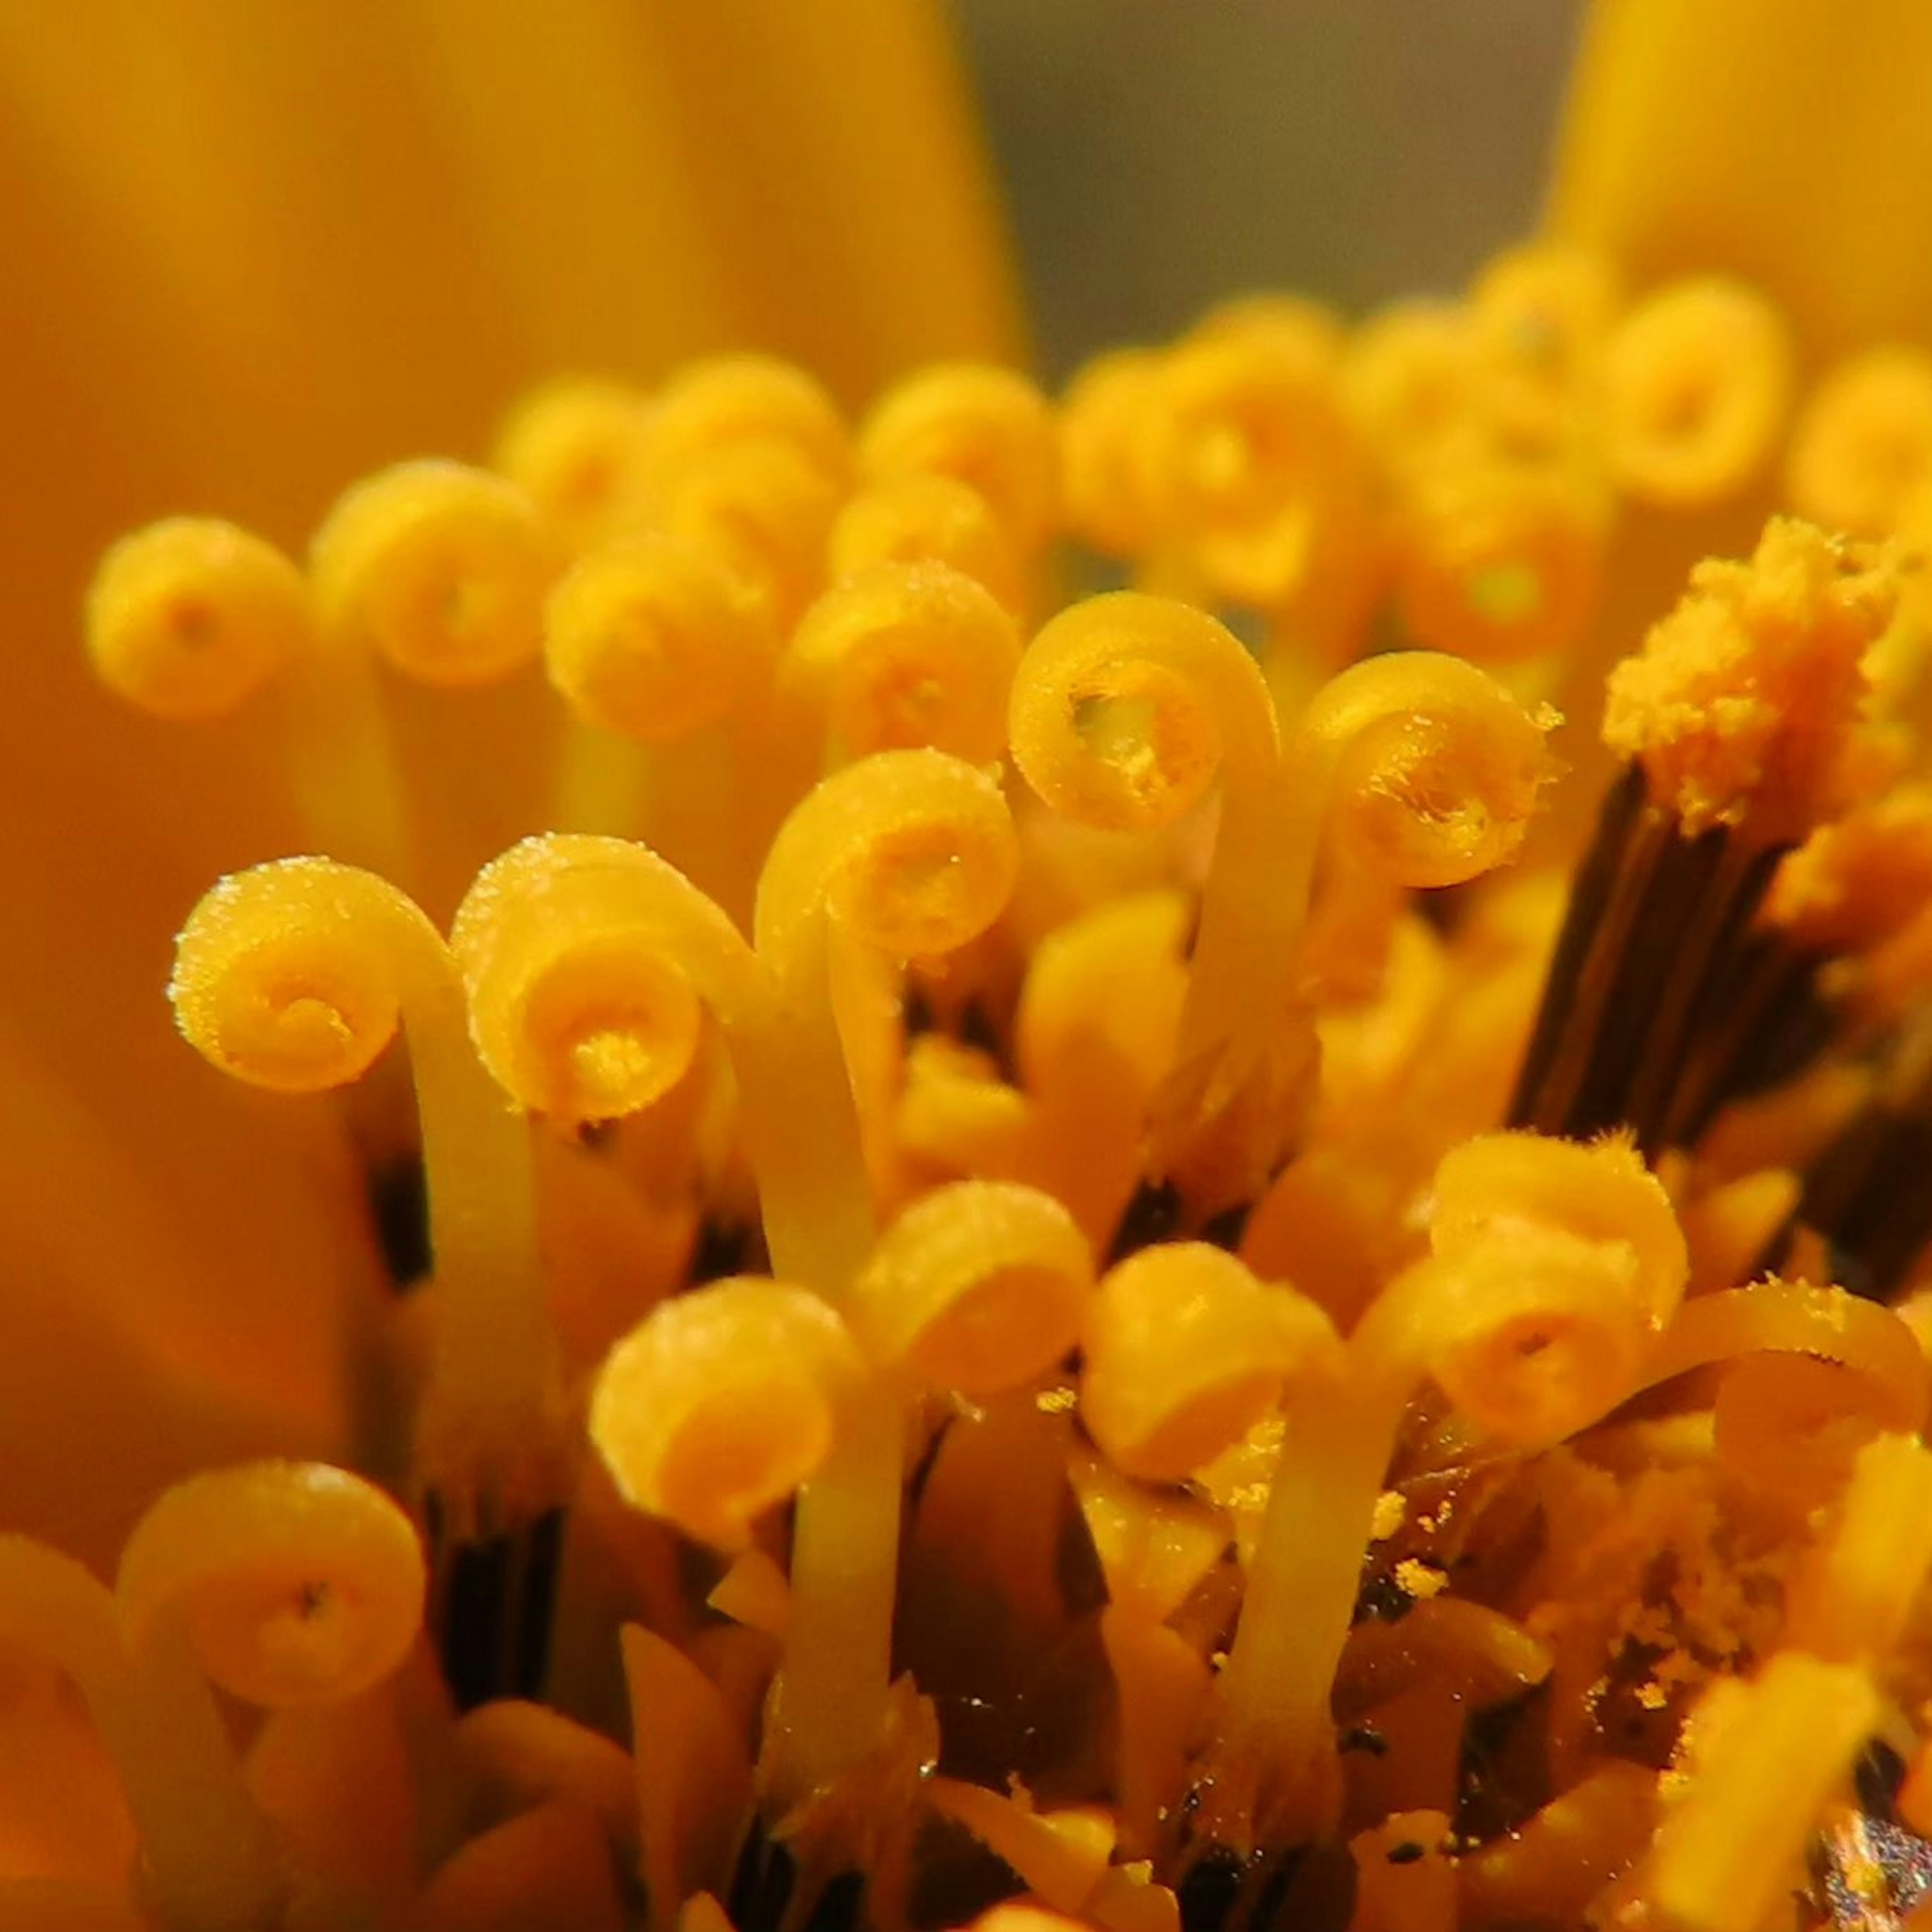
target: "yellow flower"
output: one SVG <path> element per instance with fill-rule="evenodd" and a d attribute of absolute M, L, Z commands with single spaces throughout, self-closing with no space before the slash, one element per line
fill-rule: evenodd
<path fill-rule="evenodd" d="M 291 27 L 311 65 L 389 49 L 368 118 L 366 234 L 402 236 L 410 196 L 467 188 L 434 285 L 459 316 L 470 254 L 530 218 L 524 344 L 626 317 L 626 362 L 529 388 L 479 461 L 376 444 L 432 416 L 332 358 L 394 320 L 316 278 L 317 326 L 251 396 L 236 348 L 292 320 L 304 292 L 209 225 L 225 137 L 261 135 L 270 46 L 237 15 L 116 21 L 134 134 L 185 64 L 212 106 L 136 174 L 78 142 L 60 179 L 128 214 L 154 278 L 157 401 L 124 364 L 103 422 L 188 410 L 236 425 L 203 477 L 244 500 L 150 520 L 99 556 L 81 617 L 88 660 L 124 711 L 68 742 L 61 684 L 21 747 L 63 835 L 30 846 L 4 1102 L 26 1195 L 1 1396 L 0 1921 L 142 1928 L 983 1927 L 989 1932 L 1584 1925 L 1759 1932 L 1798 1894 L 1819 1923 L 1911 1911 L 1932 1866 L 1932 1459 L 1927 1451 L 1932 852 L 1921 554 L 1932 508 L 1932 356 L 1863 331 L 1910 305 L 1862 279 L 1861 308 L 1684 245 L 1632 119 L 1729 12 L 1610 0 L 1580 82 L 1556 236 L 1507 252 L 1454 302 L 1402 304 L 1355 326 L 1288 296 L 1229 304 L 1172 342 L 1102 354 L 1055 398 L 998 360 L 1006 328 L 929 21 L 902 4 L 646 15 L 588 0 L 572 26 L 416 4 Z M 23 157 L 59 152 L 101 47 L 22 16 Z M 1736 119 L 1707 113 L 1698 193 L 1721 179 L 1810 42 L 1778 6 Z M 894 193 L 842 227 L 830 280 L 784 208 L 830 206 L 889 129 Z M 438 310 L 432 400 L 454 412 L 504 350 Z M 398 166 L 423 48 L 454 82 L 434 167 Z M 368 413 L 366 475 L 306 507 L 307 467 Z M 524 130 L 513 154 L 468 125 L 484 101 Z M 1883 5 L 1901 65 L 1932 62 Z"/>
<path fill-rule="evenodd" d="M 335 1238 L 355 1183 L 286 1111 L 250 1117 L 170 1048 L 155 1002 L 171 934 L 208 877 L 302 842 L 266 766 L 238 752 L 256 724 L 162 734 L 102 694 L 73 647 L 76 597 L 108 532 L 175 508 L 230 508 L 286 543 L 300 541 L 345 477 L 394 457 L 481 447 L 510 394 L 553 371 L 646 379 L 699 352 L 753 343 L 803 359 L 854 402 L 921 356 L 1004 352 L 1016 332 L 998 226 L 937 14 L 892 0 L 707 8 L 572 0 L 567 31 L 538 9 L 425 0 L 268 10 L 244 0 L 110 0 L 77 11 L 15 6 L 0 22 L 9 105 L 0 140 L 0 214 L 19 272 L 0 304 L 0 392 L 10 482 L 0 545 L 17 674 L 0 716 L 0 752 L 20 855 L 2 975 L 10 1317 L 0 1390 L 8 1520 L 105 1561 L 158 1480 L 203 1463 L 214 1444 L 341 1449 L 343 1310 L 368 1292 L 362 1262 Z M 251 1187 L 233 1181 L 263 1136 L 276 1150 Z M 98 1472 L 76 1491 L 70 1458 L 91 1441 Z M 473 710 L 465 729 L 512 736 Z"/>

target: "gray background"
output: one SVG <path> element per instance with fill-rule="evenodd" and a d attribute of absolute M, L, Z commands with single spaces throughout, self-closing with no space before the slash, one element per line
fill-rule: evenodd
<path fill-rule="evenodd" d="M 1269 285 L 1319 292 L 1355 311 L 1398 294 L 1453 290 L 1484 256 L 1532 224 L 1582 0 L 952 0 L 1022 259 L 1041 362 L 1052 377 L 1103 344 L 1171 335 L 1215 297 Z"/>

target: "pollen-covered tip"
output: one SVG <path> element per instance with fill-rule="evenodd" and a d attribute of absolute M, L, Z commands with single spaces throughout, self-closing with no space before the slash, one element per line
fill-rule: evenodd
<path fill-rule="evenodd" d="M 86 606 L 86 646 L 97 674 L 117 694 L 153 715 L 172 722 L 193 722 L 224 715 L 242 704 L 287 660 L 312 646 L 313 634 L 308 589 L 297 567 L 271 543 L 232 524 L 214 519 L 176 518 L 157 523 L 122 538 L 104 554 L 90 586 Z"/>
<path fill-rule="evenodd" d="M 1861 660 L 1892 619 L 1900 587 L 1900 569 L 1887 552 L 1842 541 L 1796 518 L 1772 520 L 1749 562 L 1708 560 L 1694 568 L 1686 596 L 1652 631 L 1640 652 L 1619 663 L 1610 676 L 1603 735 L 1606 746 L 1643 766 L 1653 800 L 1674 812 L 1687 836 L 1718 825 L 1748 828 L 1767 844 L 1798 838 L 1839 803 L 1849 754 L 1861 740 L 1868 685 Z"/>

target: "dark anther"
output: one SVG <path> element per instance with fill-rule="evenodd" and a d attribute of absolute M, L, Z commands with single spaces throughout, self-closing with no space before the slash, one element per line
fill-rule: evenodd
<path fill-rule="evenodd" d="M 412 1154 L 387 1160 L 366 1171 L 364 1187 L 374 1233 L 391 1284 L 399 1292 L 406 1292 L 429 1274 L 430 1265 L 427 1193 L 423 1164 L 419 1156 Z"/>
<path fill-rule="evenodd" d="M 1340 1734 L 1339 1748 L 1343 1753 L 1359 1751 L 1378 1759 L 1386 1756 L 1390 1748 L 1388 1738 L 1372 1724 L 1358 1724 L 1346 1727 Z"/>
<path fill-rule="evenodd" d="M 538 1697 L 544 1678 L 564 1529 L 564 1511 L 554 1509 L 517 1530 L 464 1544 L 449 1540 L 434 1497 L 427 1511 L 433 1574 L 430 1619 L 452 1697 L 461 1711 L 499 1697 Z"/>
<path fill-rule="evenodd" d="M 1390 1848 L 1386 1854 L 1387 1863 L 1400 1865 L 1418 1862 L 1425 1856 L 1426 1849 L 1421 1844 L 1412 1840 L 1406 1840 Z"/>
<path fill-rule="evenodd" d="M 1888 1820 L 1893 1816 L 1898 1793 L 1904 1777 L 1906 1766 L 1900 1755 L 1883 1741 L 1874 1738 L 1870 1741 L 1854 1766 L 1854 1784 L 1861 1808 L 1867 1815 Z"/>
<path fill-rule="evenodd" d="M 1252 1203 L 1242 1203 L 1222 1210 L 1202 1223 L 1199 1238 L 1232 1252 L 1238 1251 L 1252 1208 Z"/>
<path fill-rule="evenodd" d="M 1932 1169 L 1932 1091 L 1923 1088 L 1905 1106 L 1874 1105 L 1856 1116 L 1810 1169 L 1792 1220 L 1760 1257 L 1761 1268 L 1774 1270 L 1785 1262 L 1797 1228 L 1808 1228 L 1823 1240 L 1842 1271 L 1841 1284 L 1869 1298 L 1886 1300 L 1904 1286 L 1914 1258 L 1932 1238 L 1932 1190 L 1925 1182 Z"/>
<path fill-rule="evenodd" d="M 1182 1227 L 1182 1203 L 1178 1190 L 1168 1184 L 1141 1181 L 1124 1213 L 1106 1258 L 1110 1266 L 1148 1246 L 1176 1238 Z"/>
<path fill-rule="evenodd" d="M 1649 803 L 1641 770 L 1629 767 L 1606 799 L 1592 846 L 1580 868 L 1510 1112 L 1510 1124 L 1577 1138 L 1628 1125 L 1646 1155 L 1654 1155 L 1688 1119 L 1708 1114 L 1734 1084 L 1750 1042 L 1727 1034 L 1735 1019 L 1741 973 L 1756 946 L 1751 926 L 1784 848 L 1748 846 L 1720 827 L 1687 838 L 1674 814 Z M 1763 993 L 1773 999 L 1779 991 L 1774 969 Z M 1682 1092 L 1688 1072 L 1697 1091 Z"/>
<path fill-rule="evenodd" d="M 688 1268 L 690 1284 L 698 1286 L 748 1271 L 755 1238 L 752 1230 L 743 1222 L 706 1218 L 700 1223 Z"/>

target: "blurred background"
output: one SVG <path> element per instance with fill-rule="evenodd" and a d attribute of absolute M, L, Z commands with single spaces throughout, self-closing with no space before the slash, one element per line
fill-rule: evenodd
<path fill-rule="evenodd" d="M 1454 292 L 1485 256 L 1532 226 L 1582 7 L 1580 0 L 954 0 L 953 9 L 1015 233 L 1039 356 L 1046 374 L 1059 376 L 1098 345 L 1170 336 L 1216 298 L 1270 285 L 1318 292 L 1355 312 L 1399 295 Z"/>

